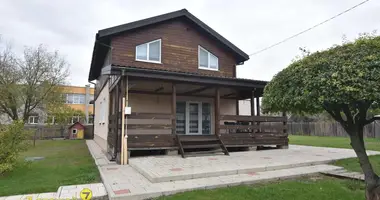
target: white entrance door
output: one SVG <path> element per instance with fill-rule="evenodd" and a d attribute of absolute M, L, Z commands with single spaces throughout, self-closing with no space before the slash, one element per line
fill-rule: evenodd
<path fill-rule="evenodd" d="M 201 124 L 202 120 L 201 115 L 202 112 L 201 107 L 201 103 L 199 102 L 186 102 L 187 113 L 186 111 L 187 117 L 186 116 L 187 121 L 186 123 L 187 127 L 186 134 L 194 135 L 198 135 L 202 134 L 202 129 Z"/>
<path fill-rule="evenodd" d="M 177 115 L 176 113 L 177 126 L 176 130 L 177 134 L 199 135 L 204 134 L 211 134 L 211 104 L 206 102 L 200 102 L 188 101 L 186 102 L 177 102 Z"/>

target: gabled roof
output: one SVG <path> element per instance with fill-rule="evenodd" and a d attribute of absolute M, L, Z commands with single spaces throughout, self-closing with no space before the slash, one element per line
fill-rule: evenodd
<path fill-rule="evenodd" d="M 249 59 L 249 55 L 244 52 L 204 23 L 197 18 L 185 9 L 153 17 L 129 23 L 105 29 L 99 30 L 96 35 L 94 49 L 92 59 L 91 67 L 89 77 L 89 81 L 96 79 L 100 74 L 101 66 L 103 63 L 105 55 L 109 47 L 107 47 L 110 41 L 111 37 L 125 32 L 151 25 L 174 19 L 180 18 L 184 18 L 193 23 L 212 38 L 218 41 L 229 50 L 234 53 L 236 58 L 238 62 L 243 62 Z"/>
<path fill-rule="evenodd" d="M 68 129 L 70 129 L 76 125 L 78 124 L 83 128 L 85 128 L 83 124 L 79 122 L 75 122 L 75 123 L 68 127 Z"/>

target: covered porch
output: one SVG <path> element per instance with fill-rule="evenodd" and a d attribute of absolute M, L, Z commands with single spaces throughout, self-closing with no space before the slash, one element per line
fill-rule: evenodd
<path fill-rule="evenodd" d="M 260 116 L 260 101 L 266 82 L 253 80 L 218 77 L 180 72 L 126 67 L 109 66 L 103 69 L 102 74 L 110 75 L 109 82 L 110 100 L 108 134 L 108 151 L 112 159 L 120 160 L 123 151 L 158 150 L 164 150 L 172 154 L 180 153 L 183 157 L 201 154 L 220 153 L 228 155 L 231 148 L 255 148 L 268 145 L 274 145 L 278 148 L 285 148 L 289 145 L 286 130 L 286 116 Z M 250 98 L 250 115 L 239 115 L 239 100 L 245 100 Z M 131 107 L 131 113 L 126 115 L 124 107 Z"/>

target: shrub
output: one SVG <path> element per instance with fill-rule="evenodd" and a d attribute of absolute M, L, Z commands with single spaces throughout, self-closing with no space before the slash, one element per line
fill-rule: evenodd
<path fill-rule="evenodd" d="M 1 125 L 0 128 L 0 175 L 13 169 L 17 161 L 17 159 L 20 153 L 21 152 L 26 150 L 28 146 L 28 138 L 29 132 L 24 129 L 24 123 L 21 121 L 16 121 L 9 125 Z"/>

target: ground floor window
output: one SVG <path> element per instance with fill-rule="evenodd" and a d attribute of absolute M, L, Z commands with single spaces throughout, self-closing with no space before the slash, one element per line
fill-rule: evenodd
<path fill-rule="evenodd" d="M 211 134 L 211 104 L 207 102 L 198 102 L 189 101 L 185 102 L 177 102 L 176 107 L 177 108 L 176 115 L 176 134 L 189 134 L 194 135 L 207 134 Z"/>
<path fill-rule="evenodd" d="M 28 124 L 38 124 L 39 118 L 39 116 L 35 115 L 33 116 L 29 116 L 28 120 Z"/>

